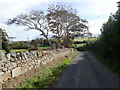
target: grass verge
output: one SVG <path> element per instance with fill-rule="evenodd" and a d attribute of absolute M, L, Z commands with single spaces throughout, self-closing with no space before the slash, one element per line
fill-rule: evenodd
<path fill-rule="evenodd" d="M 45 67 L 41 69 L 40 73 L 39 73 L 35 75 L 34 74 L 34 78 L 29 78 L 25 80 L 25 81 L 21 83 L 19 87 L 14 87 L 18 90 L 21 90 L 22 87 L 22 89 L 27 88 L 48 88 L 53 84 L 56 79 L 57 81 L 57 79 L 61 74 L 64 68 L 68 66 L 73 59 L 73 58 L 77 53 L 77 51 L 74 51 L 76 52 L 72 54 L 70 58 L 67 58 L 65 59 L 55 67 Z"/>

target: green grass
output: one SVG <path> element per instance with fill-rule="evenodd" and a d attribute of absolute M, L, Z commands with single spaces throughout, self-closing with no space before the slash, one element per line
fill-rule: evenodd
<path fill-rule="evenodd" d="M 74 44 L 73 46 L 77 48 L 79 47 L 83 47 L 83 46 L 87 44 L 85 43 L 81 43 L 83 44 Z"/>
<path fill-rule="evenodd" d="M 39 74 L 34 75 L 34 78 L 31 78 L 27 79 L 23 82 L 21 84 L 19 87 L 15 87 L 18 89 L 25 88 L 50 88 L 50 87 L 54 82 L 61 74 L 64 68 L 68 66 L 73 59 L 72 59 L 77 53 L 77 51 L 74 51 L 76 52 L 72 54 L 71 57 L 72 58 L 67 58 L 63 60 L 60 64 L 55 67 L 49 68 L 51 67 L 47 68 L 47 67 L 42 68 L 42 69 Z"/>
<path fill-rule="evenodd" d="M 26 49 L 14 49 L 10 50 L 10 52 L 20 52 L 29 51 Z M 42 47 L 38 47 L 38 49 L 50 49 L 50 47 L 48 46 L 44 46 Z M 0 50 L 0 52 L 6 53 L 6 51 L 4 50 Z"/>
<path fill-rule="evenodd" d="M 3 50 L 0 50 L 0 52 L 5 53 L 7 52 Z"/>
<path fill-rule="evenodd" d="M 84 51 L 85 50 L 84 45 L 85 47 L 86 43 L 83 43 L 79 44 L 73 44 L 73 47 L 77 49 L 79 51 Z M 74 39 L 74 41 L 88 41 L 88 42 L 97 40 L 99 38 L 80 38 L 78 39 Z"/>
<path fill-rule="evenodd" d="M 77 38 L 79 39 L 74 39 L 74 41 L 87 41 L 92 40 L 96 40 L 98 38 Z"/>
<path fill-rule="evenodd" d="M 74 39 L 74 41 L 88 41 L 88 38 L 77 38 L 79 39 Z"/>
<path fill-rule="evenodd" d="M 12 49 L 11 52 L 18 52 L 19 51 L 20 52 L 27 51 L 27 49 Z"/>
<path fill-rule="evenodd" d="M 10 52 L 20 52 L 27 51 L 27 49 L 14 49 L 10 50 Z M 6 53 L 6 51 L 4 50 L 0 50 L 0 52 Z"/>
<path fill-rule="evenodd" d="M 48 49 L 52 48 L 48 46 L 45 46 L 41 47 L 37 47 L 40 49 Z"/>

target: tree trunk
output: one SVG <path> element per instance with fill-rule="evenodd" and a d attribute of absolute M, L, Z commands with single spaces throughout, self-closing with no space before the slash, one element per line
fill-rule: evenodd
<path fill-rule="evenodd" d="M 46 35 L 45 37 L 49 43 L 49 44 L 51 48 L 52 50 L 53 48 L 52 43 L 48 38 Z"/>
<path fill-rule="evenodd" d="M 57 40 L 57 49 L 60 48 L 60 42 L 61 41 Z"/>
<path fill-rule="evenodd" d="M 57 38 L 57 43 L 56 41 L 57 45 L 57 48 L 61 48 L 60 40 L 61 42 L 60 38 Z"/>

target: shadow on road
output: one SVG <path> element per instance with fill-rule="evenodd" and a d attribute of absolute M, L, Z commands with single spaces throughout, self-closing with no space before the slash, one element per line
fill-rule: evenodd
<path fill-rule="evenodd" d="M 77 47 L 77 49 L 76 47 L 77 51 L 85 51 L 85 48 L 83 47 Z"/>
<path fill-rule="evenodd" d="M 57 81 L 56 82 L 54 86 L 52 87 L 57 88 L 118 88 L 118 78 L 116 77 L 102 65 L 89 53 L 87 52 L 79 52 L 77 56 L 75 57 L 73 62 L 72 62 L 69 67 L 64 70 L 59 80 Z"/>

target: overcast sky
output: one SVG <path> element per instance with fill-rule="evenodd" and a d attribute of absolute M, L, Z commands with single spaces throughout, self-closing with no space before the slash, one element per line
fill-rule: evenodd
<path fill-rule="evenodd" d="M 66 5 L 70 5 L 77 10 L 77 14 L 81 17 L 80 18 L 88 20 L 89 24 L 89 29 L 91 33 L 93 33 L 94 36 L 100 34 L 100 29 L 102 25 L 102 24 L 106 22 L 110 14 L 113 13 L 113 14 L 118 10 L 116 2 L 120 1 L 118 0 L 0 0 L 0 28 L 1 28 L 5 29 L 10 37 L 17 37 L 13 40 L 16 41 L 23 41 L 27 40 L 28 35 L 30 39 L 33 39 L 40 36 L 39 32 L 37 31 L 29 30 L 31 31 L 26 31 L 25 32 L 24 27 L 19 26 L 19 27 L 15 25 L 11 25 L 9 26 L 4 23 L 8 22 L 6 21 L 11 18 L 11 19 L 20 14 L 23 13 L 29 12 L 31 10 L 36 10 L 38 9 L 46 11 L 48 5 L 53 4 L 58 2 L 62 3 Z"/>

